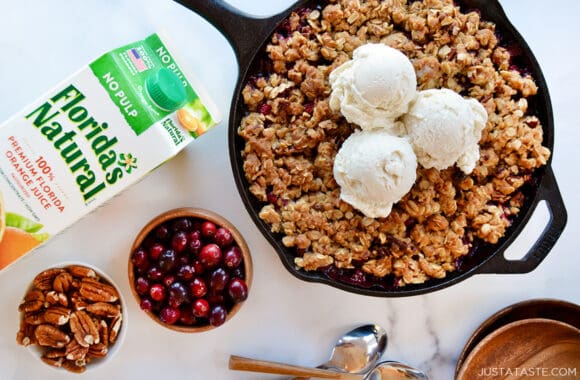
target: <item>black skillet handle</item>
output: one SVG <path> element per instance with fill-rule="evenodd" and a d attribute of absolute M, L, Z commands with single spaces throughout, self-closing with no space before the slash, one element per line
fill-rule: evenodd
<path fill-rule="evenodd" d="M 539 188 L 538 202 L 534 205 L 534 210 L 540 200 L 545 200 L 550 214 L 550 219 L 542 234 L 522 260 L 507 260 L 504 255 L 504 252 L 498 252 L 495 256 L 482 266 L 478 273 L 491 273 L 495 274 L 514 273 L 528 273 L 535 269 L 543 260 L 548 254 L 555 244 L 562 232 L 567 222 L 567 213 L 552 170 L 549 166 L 546 170 Z"/>
<path fill-rule="evenodd" d="M 204 18 L 221 32 L 222 32 L 234 49 L 240 68 L 249 65 L 256 51 L 263 43 L 273 30 L 286 15 L 287 11 L 282 12 L 276 15 L 266 18 L 258 18 L 247 14 L 232 6 L 223 0 L 174 0 L 178 3 L 195 12 Z"/>

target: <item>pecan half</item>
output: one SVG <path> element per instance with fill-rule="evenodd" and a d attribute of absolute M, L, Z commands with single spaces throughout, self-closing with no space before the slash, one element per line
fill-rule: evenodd
<path fill-rule="evenodd" d="M 71 311 L 64 307 L 58 306 L 54 306 L 47 309 L 44 314 L 44 318 L 45 322 L 59 326 L 67 324 L 71 315 Z"/>
<path fill-rule="evenodd" d="M 102 302 L 96 302 L 98 303 L 91 304 L 86 307 L 86 311 L 94 315 L 101 317 L 105 317 L 109 318 L 116 317 L 120 312 L 120 305 L 114 305 L 110 303 Z"/>
<path fill-rule="evenodd" d="M 84 278 L 81 282 L 79 291 L 81 295 L 85 298 L 90 301 L 97 302 L 114 302 L 118 300 L 119 296 L 115 288 L 107 284 L 102 283 L 96 280 L 88 278 Z"/>
<path fill-rule="evenodd" d="M 26 294 L 18 309 L 21 312 L 32 312 L 40 310 L 44 305 L 45 297 L 42 291 L 37 289 L 33 289 Z"/>
<path fill-rule="evenodd" d="M 88 349 L 88 351 L 87 356 L 97 358 L 101 358 L 106 356 L 108 352 L 108 347 L 102 342 L 100 343 L 91 345 Z"/>
<path fill-rule="evenodd" d="M 66 295 L 67 294 L 57 292 L 53 290 L 48 292 L 47 291 L 45 298 L 46 302 L 45 303 L 45 307 L 53 306 L 55 305 L 59 305 L 64 307 L 68 307 L 68 299 Z"/>
<path fill-rule="evenodd" d="M 82 297 L 79 292 L 76 292 L 71 295 L 70 300 L 75 311 L 81 310 L 85 310 L 88 305 L 89 305 Z"/>
<path fill-rule="evenodd" d="M 110 327 L 109 338 L 109 343 L 111 344 L 115 343 L 118 337 L 119 332 L 121 328 L 122 322 L 122 314 L 118 314 L 117 317 L 115 317 L 111 323 Z"/>
<path fill-rule="evenodd" d="M 70 318 L 70 328 L 76 340 L 81 346 L 86 347 L 92 344 L 99 343 L 100 341 L 99 333 L 97 327 L 90 316 L 84 311 L 75 311 Z"/>
<path fill-rule="evenodd" d="M 36 339 L 40 345 L 45 346 L 57 348 L 62 348 L 66 346 L 70 341 L 70 337 L 66 333 L 62 331 L 58 328 L 52 325 L 46 324 L 42 324 L 37 327 L 35 331 L 35 335 Z"/>
<path fill-rule="evenodd" d="M 57 358 L 50 358 L 44 355 L 41 358 L 42 361 L 47 364 L 56 367 L 62 367 L 63 362 L 64 358 L 63 357 Z"/>
<path fill-rule="evenodd" d="M 53 359 L 65 357 L 66 351 L 63 349 L 49 349 L 51 350 L 47 350 L 44 355 L 45 357 Z"/>
<path fill-rule="evenodd" d="M 64 269 L 60 268 L 52 268 L 44 271 L 40 273 L 34 278 L 33 283 L 36 288 L 43 291 L 52 290 L 53 282 L 57 275 L 64 272 Z"/>
<path fill-rule="evenodd" d="M 64 360 L 62 363 L 62 367 L 73 373 L 82 373 L 85 371 L 86 367 L 86 363 L 83 361 L 78 361 Z"/>
<path fill-rule="evenodd" d="M 101 342 L 99 343 L 103 344 L 108 347 L 109 343 L 109 329 L 106 321 L 105 320 L 101 320 L 98 326 L 98 329 L 100 337 Z"/>
<path fill-rule="evenodd" d="M 26 313 L 24 316 L 24 322 L 31 325 L 39 325 L 45 323 L 44 317 L 44 313 L 42 311 L 38 311 L 40 312 Z"/>
<path fill-rule="evenodd" d="M 84 266 L 78 265 L 72 265 L 67 267 L 68 272 L 73 276 L 81 279 L 88 278 L 92 278 L 97 279 L 98 277 L 96 273 L 93 269 Z"/>
<path fill-rule="evenodd" d="M 46 351 L 43 356 L 44 356 L 50 359 L 64 358 L 65 354 L 65 350 L 64 350 L 61 348 L 58 349 L 54 348 L 54 349 Z"/>
<path fill-rule="evenodd" d="M 85 347 L 80 345 L 78 341 L 74 338 L 66 347 L 65 355 L 66 359 L 75 361 L 84 359 L 87 354 L 89 351 L 89 347 Z"/>
<path fill-rule="evenodd" d="M 36 338 L 34 333 L 37 326 L 26 323 L 25 320 L 21 321 L 20 328 L 17 334 L 17 338 L 16 339 L 18 344 L 25 346 L 36 343 Z"/>
<path fill-rule="evenodd" d="M 63 273 L 58 274 L 55 278 L 53 282 L 53 289 L 60 293 L 64 293 L 68 292 L 71 286 L 72 286 L 73 278 L 71 274 L 67 272 L 63 272 Z"/>

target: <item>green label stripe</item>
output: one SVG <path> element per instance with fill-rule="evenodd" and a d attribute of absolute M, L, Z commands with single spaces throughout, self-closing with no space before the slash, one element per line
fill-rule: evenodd
<path fill-rule="evenodd" d="M 138 135 L 148 128 L 152 123 L 150 115 L 146 110 L 147 103 L 143 101 L 143 91 L 138 89 L 144 86 L 133 81 L 131 77 L 127 77 L 124 68 L 126 64 L 122 59 L 120 55 L 106 54 L 91 64 L 90 66 L 94 74 L 98 79 L 104 89 L 108 92 L 109 96 L 119 109 L 127 122 Z"/>
<path fill-rule="evenodd" d="M 142 133 L 155 123 L 168 116 L 171 112 L 161 109 L 150 99 L 145 87 L 145 82 L 148 76 L 163 67 L 170 69 L 183 81 L 187 96 L 187 104 L 197 99 L 197 95 L 170 53 L 157 34 L 153 34 L 145 39 L 122 47 L 104 55 L 90 64 L 90 68 L 128 123 L 137 135 Z"/>
<path fill-rule="evenodd" d="M 192 101 L 198 97 L 191 85 L 187 80 L 185 75 L 174 60 L 173 56 L 157 34 L 154 34 L 146 38 L 145 42 L 153 51 L 161 66 L 173 71 L 181 80 L 186 90 L 188 103 Z"/>

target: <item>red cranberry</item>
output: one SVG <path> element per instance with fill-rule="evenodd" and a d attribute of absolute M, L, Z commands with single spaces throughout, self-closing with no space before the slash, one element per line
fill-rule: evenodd
<path fill-rule="evenodd" d="M 200 275 L 204 273 L 205 272 L 205 268 L 203 265 L 199 260 L 195 260 L 193 263 L 193 268 L 194 266 L 195 273 Z"/>
<path fill-rule="evenodd" d="M 146 270 L 149 265 L 149 261 L 146 253 L 144 249 L 142 248 L 138 248 L 133 254 L 131 258 L 133 265 L 142 271 Z"/>
<path fill-rule="evenodd" d="M 269 104 L 265 103 L 263 103 L 259 108 L 259 112 L 263 115 L 268 115 L 271 113 L 272 109 L 272 108 Z"/>
<path fill-rule="evenodd" d="M 149 249 L 149 255 L 151 259 L 156 260 L 157 260 L 164 249 L 163 245 L 156 243 L 157 244 L 153 244 Z"/>
<path fill-rule="evenodd" d="M 233 240 L 233 236 L 230 230 L 225 228 L 218 228 L 215 235 L 214 239 L 215 241 L 220 247 L 224 248 L 232 244 Z"/>
<path fill-rule="evenodd" d="M 194 230 L 189 233 L 188 233 L 187 237 L 189 241 L 194 240 L 200 240 L 201 238 L 201 233 L 199 229 L 194 229 Z"/>
<path fill-rule="evenodd" d="M 166 307 L 161 310 L 160 316 L 159 314 L 160 319 L 163 323 L 170 324 L 174 324 L 178 321 L 180 317 L 180 313 L 179 309 L 170 307 Z"/>
<path fill-rule="evenodd" d="M 134 265 L 134 269 L 135 275 L 147 275 L 148 267 L 143 267 L 143 268 L 135 266 Z"/>
<path fill-rule="evenodd" d="M 177 257 L 174 250 L 170 249 L 166 249 L 160 254 L 158 262 L 159 263 L 159 267 L 162 271 L 167 272 L 168 272 L 174 269 L 177 263 Z"/>
<path fill-rule="evenodd" d="M 171 246 L 176 253 L 180 253 L 180 252 L 184 251 L 187 246 L 188 241 L 185 232 L 181 231 L 179 231 L 174 234 L 172 238 L 171 245 Z"/>
<path fill-rule="evenodd" d="M 202 223 L 201 228 L 201 234 L 203 238 L 209 239 L 213 239 L 217 231 L 217 229 L 216 225 L 212 222 L 207 221 Z"/>
<path fill-rule="evenodd" d="M 309 114 L 312 114 L 314 110 L 314 103 L 310 103 L 312 102 L 304 104 L 304 111 Z"/>
<path fill-rule="evenodd" d="M 220 305 L 215 305 L 211 310 L 209 316 L 209 324 L 215 327 L 222 325 L 226 320 L 227 314 L 227 312 L 224 307 Z"/>
<path fill-rule="evenodd" d="M 177 277 L 182 280 L 189 281 L 193 279 L 195 274 L 195 270 L 193 266 L 189 265 L 186 264 L 179 267 L 177 271 Z"/>
<path fill-rule="evenodd" d="M 206 282 L 200 277 L 195 277 L 197 278 L 194 278 L 190 285 L 190 292 L 193 297 L 198 298 L 202 297 L 206 295 L 208 289 L 207 288 Z"/>
<path fill-rule="evenodd" d="M 222 268 L 218 268 L 211 274 L 209 284 L 210 290 L 214 293 L 219 293 L 223 291 L 226 287 L 229 280 L 229 274 Z"/>
<path fill-rule="evenodd" d="M 282 34 L 283 36 L 287 37 L 293 31 L 293 27 L 291 25 L 289 20 L 287 19 L 286 19 L 282 21 L 278 27 L 278 32 Z"/>
<path fill-rule="evenodd" d="M 172 231 L 175 232 L 181 231 L 185 232 L 190 230 L 192 225 L 190 219 L 186 218 L 179 218 L 175 220 L 174 220 L 171 225 Z"/>
<path fill-rule="evenodd" d="M 243 279 L 245 278 L 245 274 L 243 266 L 238 266 L 238 267 L 231 271 L 231 277 L 234 278 L 238 278 Z"/>
<path fill-rule="evenodd" d="M 200 251 L 202 247 L 202 242 L 198 237 L 197 239 L 193 239 L 189 240 L 188 247 L 191 253 L 195 254 L 195 255 L 199 254 Z"/>
<path fill-rule="evenodd" d="M 178 265 L 180 266 L 189 265 L 190 260 L 188 256 L 187 255 L 183 255 L 178 258 Z"/>
<path fill-rule="evenodd" d="M 220 247 L 216 244 L 211 243 L 202 247 L 202 248 L 199 254 L 199 260 L 201 264 L 208 268 L 213 268 L 219 265 L 221 261 L 222 257 L 222 253 Z"/>
<path fill-rule="evenodd" d="M 179 321 L 181 324 L 188 325 L 190 326 L 195 324 L 196 323 L 196 319 L 192 312 L 191 307 L 187 306 L 188 307 L 184 307 L 180 308 L 180 316 Z"/>
<path fill-rule="evenodd" d="M 202 298 L 195 301 L 194 302 L 192 308 L 193 315 L 198 318 L 204 318 L 208 317 L 210 309 L 210 307 L 208 301 Z"/>
<path fill-rule="evenodd" d="M 145 249 L 149 249 L 153 244 L 157 243 L 157 240 L 152 235 L 148 235 L 144 240 L 142 244 L 142 245 Z"/>
<path fill-rule="evenodd" d="M 166 225 L 159 225 L 155 230 L 155 234 L 156 238 L 162 241 L 165 241 L 169 236 L 169 231 Z"/>
<path fill-rule="evenodd" d="M 163 271 L 162 271 L 157 267 L 156 266 L 149 268 L 149 270 L 147 272 L 147 277 L 152 281 L 160 281 L 163 277 Z"/>
<path fill-rule="evenodd" d="M 176 282 L 171 284 L 169 288 L 169 299 L 172 304 L 178 306 L 184 303 L 189 302 L 189 294 L 185 286 L 180 282 Z"/>
<path fill-rule="evenodd" d="M 163 279 L 163 284 L 167 287 L 171 286 L 175 281 L 175 276 L 171 275 L 166 275 Z"/>
<path fill-rule="evenodd" d="M 141 300 L 140 305 L 141 309 L 147 311 L 151 311 L 153 308 L 153 303 L 150 298 L 145 298 Z"/>
<path fill-rule="evenodd" d="M 152 311 L 157 315 L 159 315 L 160 310 L 165 306 L 165 301 L 161 301 L 163 302 L 153 302 L 153 306 Z"/>
<path fill-rule="evenodd" d="M 177 299 L 169 297 L 168 300 L 167 305 L 172 308 L 180 308 L 180 306 L 184 303 Z"/>
<path fill-rule="evenodd" d="M 207 297 L 208 302 L 212 305 L 222 304 L 225 302 L 225 298 L 223 294 L 224 293 L 217 293 L 211 292 Z"/>
<path fill-rule="evenodd" d="M 237 268 L 241 263 L 243 259 L 242 253 L 240 249 L 236 246 L 233 246 L 226 250 L 224 254 L 224 262 L 225 266 L 231 269 Z"/>
<path fill-rule="evenodd" d="M 278 201 L 278 196 L 271 192 L 268 192 L 267 195 L 267 199 L 269 203 L 276 204 Z"/>
<path fill-rule="evenodd" d="M 363 286 L 366 284 L 367 280 L 365 273 L 362 270 L 358 269 L 353 272 L 348 281 L 354 285 Z"/>
<path fill-rule="evenodd" d="M 149 282 L 146 278 L 142 277 L 138 277 L 135 283 L 135 289 L 138 294 L 143 295 L 147 294 L 149 291 L 150 284 Z"/>
<path fill-rule="evenodd" d="M 166 292 L 164 287 L 160 284 L 155 284 L 150 287 L 149 293 L 151 298 L 156 301 L 162 301 L 164 300 L 166 296 Z"/>
<path fill-rule="evenodd" d="M 238 278 L 233 278 L 230 282 L 228 286 L 228 293 L 233 301 L 237 303 L 241 302 L 247 299 L 248 293 L 248 289 L 246 283 L 242 280 Z"/>

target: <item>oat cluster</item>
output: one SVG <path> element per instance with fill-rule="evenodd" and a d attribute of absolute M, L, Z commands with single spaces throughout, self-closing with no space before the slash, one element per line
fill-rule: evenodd
<path fill-rule="evenodd" d="M 265 203 L 258 216 L 270 225 L 273 232 L 281 234 L 283 244 L 296 250 L 296 266 L 308 271 L 335 268 L 352 276 L 350 282 L 363 285 L 368 281 L 393 281 L 398 286 L 422 283 L 432 278 L 444 278 L 447 273 L 457 269 L 459 260 L 481 241 L 496 245 L 525 201 L 521 186 L 530 181 L 533 170 L 547 163 L 550 153 L 542 144 L 543 136 L 542 127 L 537 117 L 528 113 L 527 98 L 536 94 L 537 87 L 533 79 L 511 64 L 509 51 L 499 43 L 494 24 L 483 20 L 477 12 L 461 13 L 451 0 L 406 1 L 402 0 L 333 0 L 322 7 L 301 9 L 291 14 L 272 36 L 265 52 L 260 71 L 242 89 L 247 112 L 237 132 L 246 142 L 243 152 L 244 170 L 253 196 Z M 343 141 L 357 128 L 329 108 L 330 85 L 328 79 L 331 71 L 351 58 L 354 49 L 368 42 L 383 43 L 400 50 L 412 61 L 417 75 L 418 89 L 449 88 L 462 95 L 477 99 L 486 109 L 489 117 L 480 142 L 480 159 L 472 173 L 466 176 L 456 166 L 442 171 L 418 167 L 415 185 L 386 218 L 370 219 L 340 199 L 340 189 L 333 177 L 334 158 Z"/>

